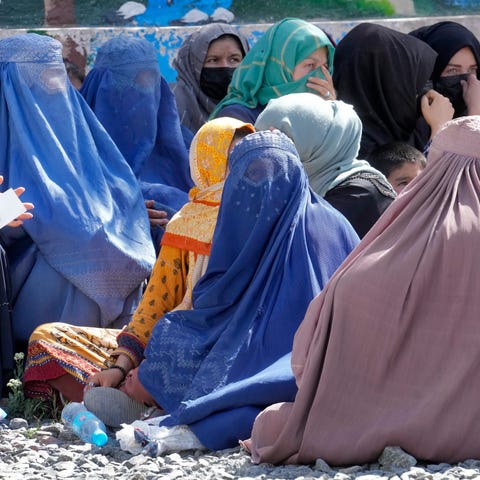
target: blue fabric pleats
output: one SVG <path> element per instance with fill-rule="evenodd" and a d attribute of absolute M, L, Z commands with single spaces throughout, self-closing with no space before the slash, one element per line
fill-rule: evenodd
<path fill-rule="evenodd" d="M 155 399 L 170 415 L 165 424 L 188 424 L 206 447 L 218 449 L 234 446 L 239 439 L 248 437 L 255 416 L 263 407 L 275 402 L 294 399 L 296 388 L 289 360 L 294 335 L 311 300 L 318 294 L 339 265 L 359 241 L 348 221 L 309 188 L 307 178 L 292 142 L 283 133 L 266 131 L 248 135 L 233 149 L 230 160 L 230 172 L 225 183 L 207 271 L 193 290 L 193 310 L 170 312 L 157 322 L 145 352 L 145 359 L 140 366 L 139 379 Z"/>
<path fill-rule="evenodd" d="M 61 321 L 78 325 L 105 327 L 125 322 L 136 306 L 144 279 L 149 275 L 155 258 L 150 236 L 149 222 L 141 192 L 131 168 L 82 97 L 69 83 L 61 55 L 61 43 L 49 37 L 30 33 L 9 37 L 0 41 L 0 174 L 4 175 L 4 188 L 22 186 L 27 189 L 21 199 L 35 203 L 34 217 L 19 228 L 4 227 L 1 233 L 12 271 L 13 321 L 16 338 L 25 341 L 36 326 L 44 322 Z"/>

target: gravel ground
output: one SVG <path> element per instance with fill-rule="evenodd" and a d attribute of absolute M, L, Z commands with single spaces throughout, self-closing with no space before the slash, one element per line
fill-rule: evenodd
<path fill-rule="evenodd" d="M 253 465 L 249 455 L 239 448 L 215 452 L 197 450 L 168 454 L 154 458 L 141 454 L 133 455 L 122 450 L 112 431 L 106 446 L 98 447 L 84 443 L 76 437 L 70 429 L 59 423 L 45 422 L 39 426 L 28 425 L 24 419 L 13 419 L 0 432 L 0 479 L 25 480 L 73 479 L 77 480 L 110 479 L 140 480 L 159 479 L 173 480 L 181 479 L 220 480 L 226 479 L 257 480 L 289 479 L 356 480 L 435 480 L 480 479 L 480 460 L 468 460 L 456 465 L 443 464 L 435 465 L 422 464 L 397 447 L 388 447 L 379 459 L 378 463 L 333 469 L 320 459 L 312 466 L 275 466 L 267 464 Z"/>

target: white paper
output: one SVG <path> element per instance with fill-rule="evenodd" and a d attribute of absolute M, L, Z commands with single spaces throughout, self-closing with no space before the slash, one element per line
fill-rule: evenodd
<path fill-rule="evenodd" d="M 19 199 L 14 190 L 10 188 L 6 191 L 0 194 L 0 228 L 2 228 L 13 220 L 17 218 L 20 214 L 24 213 L 26 210 L 23 204 Z"/>

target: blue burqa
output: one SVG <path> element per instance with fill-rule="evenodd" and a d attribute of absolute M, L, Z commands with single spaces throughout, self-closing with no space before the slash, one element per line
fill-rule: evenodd
<path fill-rule="evenodd" d="M 13 323 L 16 341 L 26 342 L 33 329 L 40 324 L 55 321 L 87 326 L 117 326 L 128 321 L 138 302 L 143 281 L 149 275 L 155 258 L 150 236 L 148 219 L 142 196 L 134 175 L 123 157 L 82 97 L 69 83 L 63 62 L 61 42 L 47 36 L 28 33 L 5 38 L 0 43 L 0 172 L 5 178 L 3 188 L 21 186 L 27 189 L 21 199 L 35 203 L 34 217 L 19 228 L 4 227 L 1 233 L 11 267 L 13 296 Z"/>
<path fill-rule="evenodd" d="M 155 50 L 152 43 L 144 39 L 125 36 L 118 36 L 106 42 L 98 51 L 94 65 L 88 74 L 80 91 L 124 156 L 138 179 L 146 199 L 152 199 L 176 211 L 188 201 L 188 191 L 193 185 L 190 175 L 188 152 L 182 133 L 175 98 L 166 81 L 161 75 Z"/>
<path fill-rule="evenodd" d="M 225 183 L 207 271 L 193 290 L 193 310 L 170 312 L 157 322 L 145 352 L 145 360 L 140 364 L 139 377 L 141 382 L 155 399 L 170 415 L 164 424 L 188 424 L 204 445 L 213 450 L 235 446 L 240 438 L 248 438 L 255 417 L 264 406 L 281 401 L 293 400 L 296 388 L 289 360 L 294 334 L 302 319 L 311 300 L 317 295 L 340 264 L 360 240 L 346 219 L 309 188 L 307 177 L 292 142 L 283 133 L 266 131 L 248 135 L 234 148 L 230 160 L 230 172 Z"/>

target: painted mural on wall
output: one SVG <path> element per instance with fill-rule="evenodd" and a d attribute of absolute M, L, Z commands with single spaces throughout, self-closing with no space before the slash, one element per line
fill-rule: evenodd
<path fill-rule="evenodd" d="M 176 23 L 188 24 L 195 23 L 202 23 L 212 21 L 222 21 L 231 22 L 234 18 L 234 14 L 229 10 L 233 0 L 201 0 L 194 2 L 186 0 L 150 0 L 145 8 L 145 12 L 140 15 L 135 16 L 134 20 L 139 25 L 168 25 Z"/>
<path fill-rule="evenodd" d="M 38 0 L 0 0 L 0 27 L 38 27 L 52 25 L 106 26 L 110 25 L 153 26 L 188 25 L 207 23 L 213 21 L 225 21 L 239 23 L 270 23 L 288 16 L 293 16 L 308 19 L 314 18 L 332 20 L 341 20 L 359 18 L 380 18 L 400 16 L 458 15 L 472 13 L 480 13 L 480 0 L 295 0 L 212 0 L 143 0 L 135 1 L 113 0 Z"/>
<path fill-rule="evenodd" d="M 287 16 L 309 19 L 323 28 L 337 41 L 356 23 L 365 19 L 398 22 L 398 29 L 408 31 L 420 25 L 413 25 L 416 20 L 422 18 L 427 20 L 433 16 L 443 16 L 466 15 L 466 21 L 480 13 L 480 0 L 264 0 L 260 2 L 256 0 L 145 0 L 135 1 L 113 0 L 0 0 L 0 38 L 14 33 L 19 30 L 31 30 L 57 37 L 64 44 L 64 57 L 68 66 L 83 75 L 93 63 L 98 48 L 111 37 L 119 34 L 141 36 L 155 44 L 162 73 L 168 82 L 175 82 L 176 73 L 172 66 L 173 57 L 184 38 L 200 25 L 215 21 L 235 24 L 252 45 L 270 24 Z M 402 22 L 412 22 L 411 28 L 402 27 Z M 43 3 L 43 10 L 37 7 Z"/>

